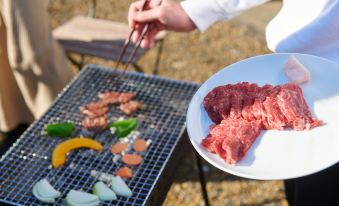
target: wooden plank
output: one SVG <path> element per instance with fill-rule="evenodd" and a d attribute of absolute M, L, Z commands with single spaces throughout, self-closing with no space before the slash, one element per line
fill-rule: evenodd
<path fill-rule="evenodd" d="M 124 43 L 128 37 L 131 30 L 127 24 L 101 19 L 80 16 L 76 16 L 69 21 L 54 30 L 53 35 L 60 43 L 66 51 L 87 55 L 95 56 L 110 60 L 117 60 Z M 134 62 L 143 54 L 148 50 L 139 48 L 132 62 Z M 134 44 L 131 44 L 128 48 L 122 62 L 126 63 L 129 55 L 131 52 Z M 162 32 L 157 36 L 157 40 L 164 38 L 167 32 Z"/>
<path fill-rule="evenodd" d="M 110 60 L 117 60 L 121 51 L 122 47 L 122 45 L 111 44 L 107 43 L 96 43 L 84 44 L 83 42 L 79 41 L 75 41 L 67 40 L 69 41 L 61 40 L 59 42 L 66 51 L 71 52 L 99 57 Z M 147 49 L 145 49 L 139 48 L 136 53 L 134 58 L 132 62 L 136 61 L 140 56 L 144 54 Z M 126 53 L 122 60 L 123 63 L 126 63 L 129 55 L 133 49 L 132 45 L 127 48 Z"/>
<path fill-rule="evenodd" d="M 130 31 L 131 30 L 127 24 L 100 19 L 96 19 L 88 17 L 81 16 L 77 16 L 72 19 L 54 30 L 53 35 L 56 39 L 61 40 L 77 40 L 87 42 L 96 41 L 105 41 L 124 40 L 127 38 Z"/>

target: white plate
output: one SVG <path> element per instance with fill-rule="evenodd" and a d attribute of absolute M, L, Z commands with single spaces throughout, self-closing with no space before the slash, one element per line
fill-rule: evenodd
<path fill-rule="evenodd" d="M 226 164 L 223 160 L 216 155 L 209 152 L 200 145 L 201 141 L 208 133 L 208 126 L 213 123 L 208 116 L 203 106 L 203 100 L 207 93 L 217 86 L 245 81 L 256 83 L 261 86 L 267 83 L 274 85 L 283 84 L 289 82 L 283 72 L 282 68 L 286 60 L 291 54 L 270 54 L 249 58 L 231 65 L 221 70 L 210 78 L 201 86 L 192 99 L 187 114 L 187 128 L 190 140 L 196 150 L 203 158 L 216 167 L 224 171 L 238 176 L 255 179 L 286 179 L 304 176 L 324 169 L 336 163 L 339 159 L 339 65 L 325 59 L 309 55 L 299 54 L 293 54 L 311 71 L 311 80 L 305 84 L 301 85 L 304 95 L 313 115 L 325 122 L 324 126 L 315 128 L 308 131 L 296 131 L 290 130 L 278 131 L 274 130 L 266 131 L 262 131 L 259 136 L 251 147 L 244 159 L 234 166 Z"/>

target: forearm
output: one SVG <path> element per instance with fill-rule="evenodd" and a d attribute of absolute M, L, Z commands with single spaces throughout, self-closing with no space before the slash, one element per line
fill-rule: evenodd
<path fill-rule="evenodd" d="M 214 23 L 219 20 L 226 20 L 231 18 L 250 8 L 266 2 L 269 0 L 187 0 L 182 2 L 181 3 L 182 7 L 200 31 L 204 31 L 210 26 Z"/>

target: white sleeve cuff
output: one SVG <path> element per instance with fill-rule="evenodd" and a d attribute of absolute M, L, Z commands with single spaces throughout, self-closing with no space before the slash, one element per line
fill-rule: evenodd
<path fill-rule="evenodd" d="M 194 23 L 197 27 L 199 31 L 203 32 L 204 31 L 210 26 L 217 21 L 221 19 L 222 19 L 222 15 L 219 14 L 223 12 L 222 9 L 220 12 L 220 8 L 216 1 L 212 0 L 187 0 L 181 2 L 181 5 L 190 18 Z"/>
<path fill-rule="evenodd" d="M 182 2 L 181 1 L 181 5 L 185 11 L 201 32 L 205 31 L 206 29 L 214 23 L 219 20 L 224 20 L 229 19 L 239 14 L 245 10 L 263 3 L 269 0 L 186 0 Z"/>

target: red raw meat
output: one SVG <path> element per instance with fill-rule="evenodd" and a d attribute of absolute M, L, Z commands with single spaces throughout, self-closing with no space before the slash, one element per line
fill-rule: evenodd
<path fill-rule="evenodd" d="M 209 117 L 211 118 L 213 122 L 218 123 L 224 118 L 222 116 L 228 117 L 231 105 L 232 85 L 224 85 L 226 86 L 221 86 L 214 89 L 210 92 L 208 94 L 205 98 L 204 100 L 204 104 L 205 108 L 208 113 Z"/>
<path fill-rule="evenodd" d="M 204 106 L 211 120 L 218 125 L 213 125 L 210 129 L 210 134 L 200 143 L 209 151 L 217 154 L 229 164 L 234 164 L 243 158 L 259 133 L 261 129 L 267 130 L 272 129 L 282 130 L 288 127 L 298 130 L 304 130 L 323 125 L 322 121 L 312 118 L 310 110 L 303 96 L 301 88 L 297 84 L 291 83 L 274 86 L 268 84 L 261 87 L 255 84 L 251 84 L 246 82 L 235 84 L 229 84 L 217 87 L 207 94 L 204 100 Z"/>
<path fill-rule="evenodd" d="M 314 127 L 321 126 L 323 122 L 314 118 L 312 118 L 311 113 L 303 96 L 301 88 L 296 84 L 286 84 L 282 86 L 282 91 L 277 95 L 278 100 L 278 104 L 280 108 L 282 113 L 283 113 L 287 120 L 287 125 L 291 126 L 295 130 L 306 130 L 310 129 Z"/>
<path fill-rule="evenodd" d="M 272 129 L 283 130 L 286 125 L 287 122 L 285 117 L 281 111 L 280 110 L 277 100 L 277 96 L 281 91 L 282 90 L 281 86 L 275 86 L 266 97 L 265 101 L 262 103 L 264 108 L 264 114 L 265 118 L 261 119 L 263 125 L 266 130 Z"/>
<path fill-rule="evenodd" d="M 218 125 L 214 127 L 210 130 L 210 134 L 201 143 L 209 152 L 216 153 L 228 163 L 230 164 L 234 164 L 239 161 L 244 157 L 248 150 L 255 140 L 258 135 L 260 131 L 260 121 L 256 120 L 252 121 L 248 121 L 244 119 L 233 119 L 231 118 L 224 120 Z"/>

